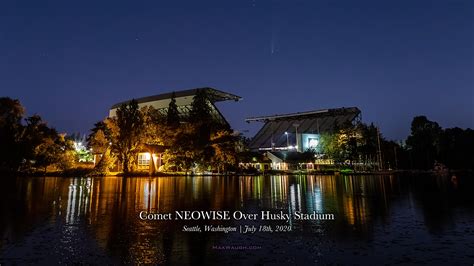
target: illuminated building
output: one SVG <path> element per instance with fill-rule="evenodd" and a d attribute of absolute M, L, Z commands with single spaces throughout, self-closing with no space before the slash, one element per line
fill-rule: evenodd
<path fill-rule="evenodd" d="M 361 111 L 356 107 L 350 107 L 348 108 L 341 108 L 318 110 L 286 114 L 256 117 L 247 118 L 245 122 L 263 122 L 264 124 L 250 142 L 249 147 L 252 151 L 257 151 L 266 152 L 268 158 L 272 159 L 272 169 L 277 170 L 284 170 L 289 168 L 287 159 L 298 157 L 297 154 L 310 150 L 317 153 L 321 152 L 319 143 L 321 134 L 334 132 L 337 128 L 347 123 L 355 124 L 361 120 Z M 299 163 L 306 163 L 306 169 L 313 167 L 307 161 Z M 329 162 L 319 162 L 323 164 Z"/>
<path fill-rule="evenodd" d="M 184 120 L 188 117 L 192 107 L 193 98 L 196 94 L 198 90 L 204 90 L 208 99 L 208 103 L 210 108 L 210 112 L 213 119 L 218 123 L 224 125 L 229 125 L 227 121 L 214 103 L 218 102 L 231 100 L 238 101 L 242 98 L 241 97 L 225 92 L 211 88 L 196 88 L 198 89 L 193 89 L 171 92 L 135 99 L 133 100 L 137 101 L 139 108 L 150 106 L 154 108 L 164 116 L 166 117 L 169 105 L 174 94 L 178 111 L 180 117 Z M 161 165 L 161 155 L 164 150 L 162 148 L 158 147 L 152 155 L 148 152 L 142 152 L 138 154 L 138 169 L 148 169 L 150 164 L 150 160 L 154 159 L 155 170 L 158 170 Z M 118 108 L 123 104 L 128 104 L 131 100 L 127 100 L 113 105 L 109 111 L 109 117 L 115 117 Z"/>
<path fill-rule="evenodd" d="M 229 125 L 228 123 L 215 104 L 216 102 L 232 100 L 239 101 L 241 97 L 225 92 L 211 88 L 196 88 L 198 89 L 193 89 L 178 91 L 174 91 L 176 103 L 180 117 L 182 118 L 186 118 L 191 110 L 191 105 L 193 101 L 193 98 L 198 90 L 204 90 L 208 98 L 208 102 L 211 112 L 212 117 L 218 122 Z M 159 111 L 162 115 L 167 116 L 168 107 L 172 97 L 173 92 L 166 93 L 135 99 L 138 103 L 139 107 L 151 106 Z M 109 117 L 115 117 L 117 109 L 123 104 L 129 103 L 132 100 L 128 100 L 116 104 L 111 107 L 109 111 Z"/>

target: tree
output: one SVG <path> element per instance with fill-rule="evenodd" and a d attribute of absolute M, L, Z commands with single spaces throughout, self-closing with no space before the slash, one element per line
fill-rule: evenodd
<path fill-rule="evenodd" d="M 46 173 L 49 166 L 55 166 L 57 169 L 64 170 L 74 167 L 76 158 L 73 146 L 73 142 L 65 137 L 65 134 L 60 134 L 53 128 L 48 127 L 39 115 L 34 115 L 25 119 L 27 125 L 23 127 L 21 135 L 22 155 L 24 159 L 22 166 L 22 170 L 30 171 L 34 169 L 41 169 Z"/>
<path fill-rule="evenodd" d="M 26 125 L 23 130 L 21 135 L 22 153 L 24 160 L 24 162 L 22 166 L 23 170 L 31 170 L 32 167 L 47 167 L 48 161 L 46 158 L 46 151 L 41 150 L 40 146 L 48 146 L 46 145 L 54 143 L 53 136 L 57 134 L 56 130 L 53 132 L 48 128 L 46 123 L 42 119 L 39 115 L 34 115 L 25 119 Z"/>
<path fill-rule="evenodd" d="M 218 125 L 215 122 L 212 117 L 210 104 L 207 93 L 205 89 L 197 89 L 191 105 L 191 109 L 189 119 L 192 131 L 193 139 L 192 144 L 189 148 L 194 156 L 194 161 L 198 164 L 200 168 L 205 169 L 208 167 L 213 153 L 210 139 L 213 132 L 219 129 Z"/>
<path fill-rule="evenodd" d="M 144 119 L 142 114 L 139 109 L 138 103 L 135 99 L 129 102 L 122 104 L 117 110 L 117 117 L 111 120 L 116 123 L 117 129 L 117 134 L 116 138 L 113 138 L 112 147 L 117 153 L 122 164 L 124 174 L 125 173 L 129 173 L 131 169 L 139 150 L 141 142 L 140 135 L 143 131 L 144 127 Z"/>
<path fill-rule="evenodd" d="M 23 129 L 21 122 L 24 113 L 24 109 L 18 100 L 14 100 L 3 96 L 0 100 L 0 170 L 5 169 L 11 171 L 17 171 L 22 161 L 23 157 L 22 153 L 21 136 Z"/>
<path fill-rule="evenodd" d="M 399 144 L 394 141 L 390 141 L 383 138 L 381 140 L 381 150 L 383 162 L 386 169 L 395 169 L 399 168 L 399 163 L 400 159 L 399 158 L 403 153 L 401 149 Z"/>
<path fill-rule="evenodd" d="M 217 167 L 217 170 L 220 174 L 221 170 L 225 173 L 229 167 L 234 167 L 237 163 L 237 156 L 236 144 L 238 140 L 238 136 L 236 136 L 229 130 L 221 130 L 212 135 L 211 140 L 213 151 L 213 155 L 211 161 L 213 165 Z"/>
<path fill-rule="evenodd" d="M 111 134 L 111 129 L 106 125 L 111 123 L 106 119 L 105 121 L 101 121 L 95 124 L 95 125 L 88 137 L 88 146 L 96 156 L 100 159 L 94 163 L 96 163 L 95 168 L 93 172 L 94 175 L 107 175 L 113 167 L 115 163 L 115 158 L 111 152 L 112 139 Z"/>
<path fill-rule="evenodd" d="M 73 146 L 72 142 L 66 139 L 64 134 L 57 134 L 56 129 L 50 129 L 44 132 L 43 137 L 40 144 L 35 148 L 35 167 L 44 168 L 44 171 L 46 174 L 48 166 L 54 165 L 58 169 L 63 171 L 72 168 L 77 160 L 77 158 L 75 155 Z"/>
<path fill-rule="evenodd" d="M 110 146 L 111 145 L 111 141 L 110 139 L 106 137 L 106 135 L 102 129 L 99 129 L 94 132 L 91 133 L 88 138 L 88 145 L 92 150 L 95 154 L 99 154 L 103 155 Z"/>
<path fill-rule="evenodd" d="M 360 154 L 365 165 L 376 162 L 377 150 L 377 135 L 379 134 L 377 129 L 372 122 L 369 126 L 361 123 L 360 128 L 361 135 L 362 135 L 360 147 Z"/>
<path fill-rule="evenodd" d="M 76 167 L 78 162 L 83 162 L 92 161 L 92 157 L 91 152 L 87 150 L 86 145 L 78 145 L 81 146 L 80 150 L 76 149 L 76 141 L 72 136 L 68 136 L 64 133 L 65 134 L 59 134 L 59 140 L 64 148 L 64 152 L 60 155 L 61 159 L 57 165 L 59 169 L 64 170 L 70 169 Z M 85 142 L 85 138 L 84 134 L 81 140 Z"/>
<path fill-rule="evenodd" d="M 1 97 L 0 100 L 0 126 L 2 129 L 8 126 L 17 126 L 21 124 L 21 120 L 22 118 L 24 113 L 24 109 L 19 100 L 15 99 L 16 100 L 6 97 Z"/>
<path fill-rule="evenodd" d="M 179 126 L 180 122 L 180 120 L 178 108 L 176 102 L 175 96 L 175 92 L 173 92 L 172 95 L 170 102 L 168 107 L 167 114 L 166 122 L 167 126 L 171 127 L 175 127 Z"/>
<path fill-rule="evenodd" d="M 205 89 L 196 89 L 196 93 L 193 99 L 190 112 L 189 117 L 190 122 L 193 123 L 207 124 L 211 123 L 212 119 L 211 112 L 211 108 L 209 104 L 209 101 L 207 93 Z"/>
<path fill-rule="evenodd" d="M 465 130 L 455 127 L 457 128 L 449 128 L 442 131 L 440 138 L 439 149 L 439 153 L 438 160 L 445 164 L 450 168 L 455 169 L 472 169 L 474 166 L 474 131 L 471 129 L 465 129 Z"/>
<path fill-rule="evenodd" d="M 172 131 L 168 131 L 164 142 L 168 148 L 165 152 L 163 156 L 164 163 L 167 170 L 177 171 L 182 170 L 186 175 L 194 165 L 195 160 L 196 156 L 196 150 L 192 148 L 195 147 L 194 140 L 195 142 L 194 134 L 195 130 L 193 124 L 186 123 L 176 128 Z M 168 138 L 169 135 L 173 135 L 172 136 Z"/>
<path fill-rule="evenodd" d="M 439 125 L 435 122 L 428 120 L 426 116 L 418 116 L 413 119 L 411 126 L 411 135 L 407 138 L 406 142 L 409 147 L 410 151 L 412 157 L 413 167 L 420 169 L 428 169 L 432 168 L 437 156 L 439 145 L 440 135 L 442 131 Z"/>
<path fill-rule="evenodd" d="M 343 163 L 349 159 L 350 164 L 359 159 L 359 147 L 361 140 L 361 136 L 359 126 L 355 126 L 350 123 L 346 123 L 348 124 L 339 125 L 336 130 L 332 133 L 325 133 L 321 135 L 321 151 L 329 158 L 333 159 L 335 163 Z"/>
<path fill-rule="evenodd" d="M 331 134 L 329 133 L 323 133 L 320 138 L 321 152 L 324 154 L 326 158 L 330 158 L 334 160 L 335 162 L 339 162 L 342 160 L 340 154 L 339 147 L 337 141 L 337 137 L 336 133 Z"/>
<path fill-rule="evenodd" d="M 54 166 L 60 170 L 66 170 L 74 166 L 76 159 L 72 140 L 66 139 L 65 134 L 59 134 L 54 128 L 48 127 L 47 123 L 38 115 L 31 116 L 24 119 L 24 109 L 18 100 L 13 100 L 9 98 L 0 98 L 0 170 L 5 170 L 14 172 L 23 171 L 27 172 L 36 171 L 40 169 L 45 172 L 49 166 Z M 21 120 L 24 120 L 24 125 Z"/>

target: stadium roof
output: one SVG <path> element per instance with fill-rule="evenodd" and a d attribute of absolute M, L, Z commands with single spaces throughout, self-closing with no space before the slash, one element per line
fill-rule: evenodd
<path fill-rule="evenodd" d="M 356 107 L 351 107 L 347 108 L 341 108 L 318 110 L 288 114 L 285 114 L 247 118 L 245 122 L 265 122 L 263 126 L 252 139 L 249 145 L 251 149 L 278 147 L 287 147 L 287 135 L 284 133 L 287 132 L 289 145 L 296 145 L 296 140 L 295 133 L 319 133 L 332 132 L 336 126 L 339 126 L 347 122 L 351 122 L 360 116 L 361 111 Z"/>
<path fill-rule="evenodd" d="M 202 88 L 191 89 L 187 90 L 175 91 L 175 98 L 190 96 L 194 96 L 198 90 L 205 90 L 211 102 L 216 102 L 221 101 L 232 100 L 237 101 L 241 99 L 241 97 L 236 95 L 218 90 L 213 88 L 206 87 Z M 165 93 L 134 99 L 139 103 L 144 103 L 162 100 L 171 99 L 173 91 Z M 111 108 L 112 109 L 118 108 L 122 104 L 130 102 L 132 100 L 128 100 L 113 105 Z"/>

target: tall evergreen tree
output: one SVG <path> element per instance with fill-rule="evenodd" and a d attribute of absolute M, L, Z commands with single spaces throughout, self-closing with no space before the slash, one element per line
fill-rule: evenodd
<path fill-rule="evenodd" d="M 115 158 L 111 152 L 112 136 L 112 130 L 108 126 L 108 117 L 105 121 L 101 121 L 95 124 L 87 138 L 88 147 L 92 149 L 94 154 L 99 155 L 95 162 L 96 163 L 95 168 L 93 172 L 94 175 L 107 175 L 113 167 L 115 163 Z"/>
<path fill-rule="evenodd" d="M 360 124 L 359 128 L 362 136 L 360 148 L 360 152 L 362 157 L 362 161 L 366 164 L 372 163 L 376 162 L 377 154 L 377 138 L 378 134 L 379 134 L 377 129 L 373 123 L 369 124 L 371 125 Z"/>
<path fill-rule="evenodd" d="M 194 161 L 202 168 L 206 168 L 209 163 L 211 158 L 213 155 L 213 150 L 210 141 L 214 126 L 213 120 L 211 114 L 211 110 L 207 93 L 205 89 L 197 89 L 195 96 L 193 97 L 193 101 L 191 105 L 191 109 L 189 119 L 190 124 L 193 125 L 193 138 L 192 147 L 194 157 Z"/>
<path fill-rule="evenodd" d="M 167 114 L 167 125 L 173 127 L 179 126 L 180 122 L 180 120 L 178 108 L 176 102 L 175 96 L 175 92 L 173 92 L 171 98 L 171 100 L 168 107 Z"/>
<path fill-rule="evenodd" d="M 207 93 L 205 89 L 197 89 L 191 105 L 191 109 L 189 117 L 191 123 L 200 124 L 208 124 L 212 122 L 211 110 Z"/>

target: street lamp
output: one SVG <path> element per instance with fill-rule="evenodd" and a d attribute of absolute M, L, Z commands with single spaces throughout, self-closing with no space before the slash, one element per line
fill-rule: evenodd
<path fill-rule="evenodd" d="M 295 128 L 296 145 L 297 152 L 298 151 L 301 149 L 300 142 L 298 135 L 298 127 L 301 125 L 297 123 L 294 123 L 293 125 Z"/>
<path fill-rule="evenodd" d="M 287 149 L 290 145 L 289 144 L 289 139 L 288 132 L 283 133 L 286 135 L 287 143 Z"/>

